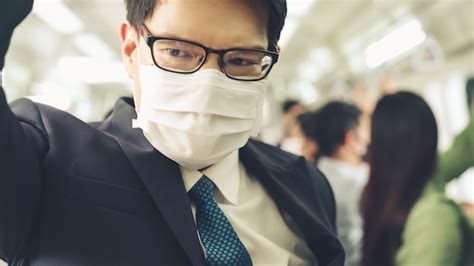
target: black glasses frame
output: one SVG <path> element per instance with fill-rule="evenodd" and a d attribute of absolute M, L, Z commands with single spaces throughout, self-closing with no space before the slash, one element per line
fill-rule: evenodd
<path fill-rule="evenodd" d="M 208 57 L 211 53 L 219 55 L 219 66 L 222 72 L 229 78 L 234 80 L 243 81 L 259 81 L 264 79 L 268 76 L 271 71 L 273 67 L 278 61 L 279 57 L 279 53 L 275 52 L 256 49 L 242 48 L 234 48 L 218 50 L 207 47 L 199 43 L 191 41 L 174 38 L 156 37 L 151 35 L 151 34 L 145 25 L 142 26 L 144 32 L 146 33 L 146 36 L 142 36 L 145 38 L 147 46 L 150 48 L 154 64 L 159 68 L 165 71 L 181 74 L 191 74 L 199 71 L 206 62 Z M 205 55 L 201 63 L 195 70 L 187 72 L 183 72 L 175 71 L 161 67 L 156 61 L 153 47 L 154 43 L 159 40 L 165 40 L 178 41 L 195 45 L 201 48 L 205 51 Z M 258 78 L 252 79 L 241 79 L 231 76 L 225 71 L 223 58 L 226 53 L 233 51 L 252 51 L 264 53 L 272 58 L 272 62 L 267 72 L 264 76 Z"/>

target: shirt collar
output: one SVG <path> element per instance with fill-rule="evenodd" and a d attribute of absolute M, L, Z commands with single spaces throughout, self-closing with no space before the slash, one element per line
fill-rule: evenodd
<path fill-rule="evenodd" d="M 240 171 L 238 155 L 238 151 L 234 151 L 215 164 L 201 171 L 188 169 L 180 166 L 180 168 L 184 184 L 187 192 L 189 192 L 194 185 L 198 182 L 200 178 L 204 175 L 213 181 L 220 193 L 224 196 L 225 200 L 235 206 L 238 202 L 238 197 L 240 178 Z"/>
<path fill-rule="evenodd" d="M 328 157 L 323 157 L 319 160 L 318 167 L 324 172 L 324 170 L 338 173 L 344 176 L 350 177 L 355 179 L 361 182 L 366 182 L 368 177 L 368 168 L 366 169 L 363 165 L 357 166 L 350 164 L 344 161 Z M 324 173 L 329 174 L 330 173 Z"/>

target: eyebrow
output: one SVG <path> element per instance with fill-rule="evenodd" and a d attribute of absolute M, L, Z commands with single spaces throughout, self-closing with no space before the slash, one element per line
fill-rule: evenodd
<path fill-rule="evenodd" d="M 144 27 L 146 31 L 147 34 L 152 37 L 168 38 L 198 44 L 207 47 L 209 46 L 204 45 L 199 42 L 192 40 L 184 38 L 180 36 L 174 34 L 166 33 L 159 34 L 159 36 L 153 36 L 150 32 L 146 27 Z M 233 49 L 249 49 L 266 51 L 267 50 L 264 46 L 260 45 L 240 45 L 238 46 L 224 49 L 222 50 Z"/>

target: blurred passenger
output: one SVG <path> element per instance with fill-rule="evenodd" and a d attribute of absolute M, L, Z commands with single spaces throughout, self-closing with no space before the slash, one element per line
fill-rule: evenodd
<path fill-rule="evenodd" d="M 282 106 L 283 115 L 282 119 L 283 127 L 283 138 L 280 144 L 280 148 L 286 151 L 299 155 L 301 155 L 300 151 L 302 146 L 302 136 L 301 129 L 297 120 L 298 116 L 304 113 L 306 110 L 303 104 L 298 101 L 294 100 L 286 100 Z"/>
<path fill-rule="evenodd" d="M 317 140 L 316 131 L 318 122 L 317 121 L 317 112 L 308 112 L 299 116 L 297 120 L 299 125 L 302 136 L 302 142 L 300 151 L 300 155 L 304 156 L 308 161 L 314 163 L 316 166 L 317 160 L 317 156 L 319 148 L 319 144 Z"/>
<path fill-rule="evenodd" d="M 436 122 L 432 111 L 422 98 L 410 92 L 401 92 L 385 96 L 378 102 L 373 116 L 371 144 L 369 149 L 370 175 L 368 183 L 364 191 L 361 203 L 364 220 L 364 242 L 362 262 L 363 266 L 420 265 L 441 266 L 472 265 L 472 259 L 469 254 L 472 250 L 472 234 L 460 208 L 442 194 L 425 188 L 435 172 L 438 134 Z"/>
<path fill-rule="evenodd" d="M 293 135 L 291 134 L 291 128 L 292 130 L 293 126 L 296 122 L 297 117 L 302 114 L 306 112 L 306 108 L 303 104 L 296 100 L 289 99 L 284 102 L 282 106 L 283 113 L 283 117 L 282 120 L 285 127 L 285 136 Z"/>
<path fill-rule="evenodd" d="M 339 236 L 346 250 L 346 265 L 358 265 L 360 261 L 360 254 L 362 239 L 362 220 L 360 215 L 358 202 L 362 191 L 367 179 L 367 169 L 363 160 L 365 156 L 369 139 L 369 128 L 363 117 L 361 110 L 354 105 L 338 101 L 327 104 L 318 111 L 316 128 L 314 133 L 315 137 L 319 142 L 319 155 L 320 157 L 318 165 L 320 169 L 327 177 L 334 191 L 337 208 L 337 224 Z"/>
<path fill-rule="evenodd" d="M 451 147 L 445 152 L 440 154 L 436 172 L 435 179 L 430 184 L 434 190 L 443 191 L 445 185 L 450 181 L 460 176 L 465 171 L 471 167 L 474 167 L 474 116 L 471 116 L 469 124 L 460 134 L 456 136 Z"/>
<path fill-rule="evenodd" d="M 439 156 L 436 172 L 434 180 L 430 184 L 430 189 L 443 192 L 447 183 L 456 178 L 462 177 L 449 184 L 450 192 L 457 191 L 453 197 L 464 207 L 465 211 L 471 218 L 472 227 L 474 227 L 474 173 L 474 164 L 474 104 L 474 77 L 467 81 L 466 90 L 467 102 L 470 114 L 470 121 L 468 125 L 460 134 L 456 136 L 451 147 Z M 471 168 L 468 173 L 462 173 Z"/>

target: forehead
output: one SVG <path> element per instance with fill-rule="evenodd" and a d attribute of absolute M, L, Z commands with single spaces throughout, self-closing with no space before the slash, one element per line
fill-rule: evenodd
<path fill-rule="evenodd" d="M 215 49 L 223 49 L 235 47 L 248 47 L 261 46 L 266 48 L 268 43 L 267 34 L 267 12 L 262 0 L 159 0 L 152 16 L 145 23 L 153 35 L 166 37 L 167 36 L 177 37 L 198 42 Z"/>

